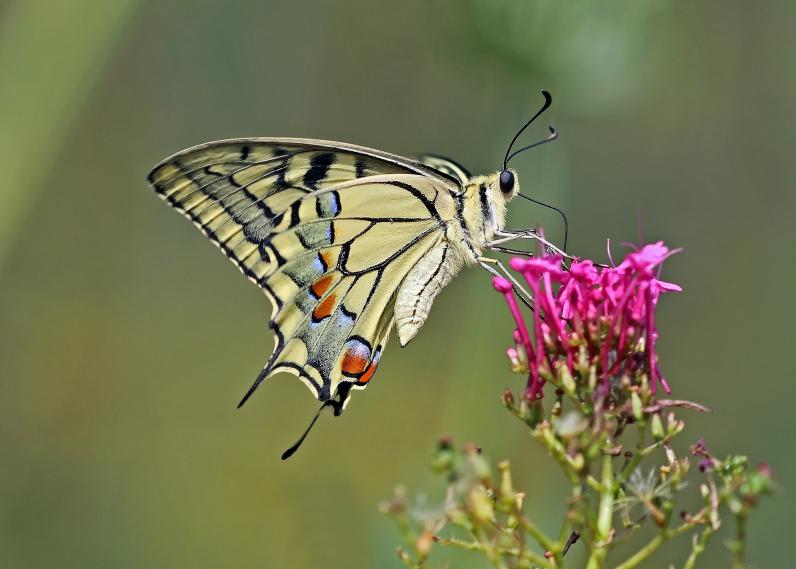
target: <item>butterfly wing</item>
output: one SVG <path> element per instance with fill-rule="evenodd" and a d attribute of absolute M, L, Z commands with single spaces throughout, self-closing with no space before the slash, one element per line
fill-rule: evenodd
<path fill-rule="evenodd" d="M 423 154 L 418 157 L 418 161 L 424 165 L 433 169 L 441 175 L 454 181 L 458 186 L 463 187 L 471 180 L 472 174 L 460 163 L 452 159 L 434 154 Z"/>
<path fill-rule="evenodd" d="M 213 143 L 184 151 L 160 163 L 149 176 L 157 193 L 201 229 L 271 299 L 274 308 L 270 324 L 276 335 L 274 353 L 241 404 L 265 377 L 282 370 L 297 375 L 323 402 L 339 394 L 345 400 L 351 388 L 364 388 L 374 373 L 393 323 L 396 290 L 409 271 L 433 247 L 445 238 L 445 226 L 456 214 L 451 193 L 457 190 L 452 182 L 422 163 L 351 145 L 294 139 L 256 139 Z"/>

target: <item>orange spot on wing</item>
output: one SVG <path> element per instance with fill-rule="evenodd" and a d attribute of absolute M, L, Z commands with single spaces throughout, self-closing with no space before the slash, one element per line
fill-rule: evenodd
<path fill-rule="evenodd" d="M 317 298 L 319 298 L 325 294 L 328 290 L 330 286 L 333 279 L 332 275 L 328 275 L 323 277 L 317 281 L 310 287 L 313 295 Z"/>
<path fill-rule="evenodd" d="M 349 350 L 347 350 L 344 355 L 341 368 L 343 373 L 347 375 L 354 376 L 362 373 L 366 368 L 368 364 L 368 359 Z"/>
<path fill-rule="evenodd" d="M 323 252 L 319 253 L 319 256 L 326 267 L 329 267 L 330 263 L 330 255 L 327 250 Z"/>
<path fill-rule="evenodd" d="M 334 308 L 335 300 L 335 294 L 333 293 L 328 296 L 317 306 L 313 312 L 313 318 L 316 320 L 321 320 L 326 317 L 330 316 Z"/>
<path fill-rule="evenodd" d="M 377 361 L 372 361 L 364 373 L 359 379 L 359 383 L 367 383 L 371 378 L 375 371 L 377 366 Z"/>

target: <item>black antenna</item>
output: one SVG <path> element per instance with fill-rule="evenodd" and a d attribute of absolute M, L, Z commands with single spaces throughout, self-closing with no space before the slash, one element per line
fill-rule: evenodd
<path fill-rule="evenodd" d="M 565 253 L 567 249 L 568 233 L 568 220 L 566 214 L 560 209 L 554 206 L 540 201 L 530 197 L 521 193 L 518 193 L 519 196 L 525 199 L 534 203 L 553 210 L 559 213 L 563 220 L 564 226 L 564 233 L 563 249 Z"/>
<path fill-rule="evenodd" d="M 524 147 L 514 152 L 509 155 L 506 163 L 512 159 L 515 156 L 520 153 L 530 149 L 553 141 L 558 138 L 558 134 L 556 129 L 552 126 L 548 126 L 550 134 L 547 138 Z M 504 169 L 506 167 L 504 164 Z"/>
<path fill-rule="evenodd" d="M 552 98 L 549 92 L 542 89 L 541 93 L 545 99 L 545 101 L 543 105 L 527 122 L 515 135 L 511 141 L 507 149 L 503 165 L 503 169 L 506 170 L 510 155 L 511 149 L 518 138 L 527 127 L 550 106 L 552 102 Z"/>
<path fill-rule="evenodd" d="M 326 407 L 330 406 L 333 408 L 335 416 L 339 416 L 342 411 L 342 406 L 340 402 L 331 399 L 324 402 L 320 407 L 314 416 L 306 430 L 297 441 L 297 442 L 281 454 L 281 459 L 285 460 L 291 457 L 299 448 L 308 435 L 314 425 L 318 419 L 321 413 Z"/>

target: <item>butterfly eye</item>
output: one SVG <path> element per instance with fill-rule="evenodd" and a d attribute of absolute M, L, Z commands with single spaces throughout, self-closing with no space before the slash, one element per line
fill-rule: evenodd
<path fill-rule="evenodd" d="M 512 192 L 514 188 L 515 180 L 513 173 L 509 170 L 505 170 L 500 173 L 499 183 L 501 191 L 506 194 Z"/>

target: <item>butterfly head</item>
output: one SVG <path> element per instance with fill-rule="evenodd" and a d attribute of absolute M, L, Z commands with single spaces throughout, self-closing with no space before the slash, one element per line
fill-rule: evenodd
<path fill-rule="evenodd" d="M 514 169 L 507 168 L 485 175 L 472 177 L 465 189 L 465 200 L 467 204 L 464 209 L 464 216 L 471 234 L 479 234 L 481 228 L 501 229 L 504 225 L 508 202 L 519 194 L 520 189 L 517 173 Z"/>
<path fill-rule="evenodd" d="M 519 190 L 519 186 L 517 182 L 517 177 L 514 171 L 510 169 L 505 169 L 498 175 L 498 186 L 501 193 L 507 201 L 513 197 Z"/>
<path fill-rule="evenodd" d="M 477 178 L 473 178 L 474 185 L 478 187 L 478 191 L 483 194 L 478 198 L 481 200 L 487 200 L 492 205 L 503 207 L 506 203 L 519 194 L 520 189 L 517 172 L 512 168 L 508 168 Z"/>

